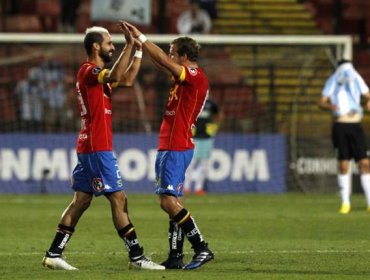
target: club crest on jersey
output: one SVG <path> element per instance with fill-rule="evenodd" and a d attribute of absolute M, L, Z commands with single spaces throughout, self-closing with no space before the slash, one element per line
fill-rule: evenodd
<path fill-rule="evenodd" d="M 180 193 L 182 191 L 183 187 L 183 183 L 180 183 L 177 187 L 177 192 Z"/>
<path fill-rule="evenodd" d="M 197 74 L 197 69 L 195 68 L 187 68 L 189 69 L 189 73 L 193 76 L 196 76 Z"/>
<path fill-rule="evenodd" d="M 96 67 L 92 69 L 92 74 L 96 75 L 100 73 L 102 69 L 101 67 Z"/>
<path fill-rule="evenodd" d="M 100 192 L 102 192 L 104 189 L 103 182 L 101 178 L 93 178 L 92 185 L 95 191 Z"/>

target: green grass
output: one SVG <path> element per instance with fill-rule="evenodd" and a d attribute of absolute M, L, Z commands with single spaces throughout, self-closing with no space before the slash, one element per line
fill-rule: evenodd
<path fill-rule="evenodd" d="M 348 215 L 338 215 L 339 198 L 335 194 L 315 195 L 293 194 L 277 195 L 237 194 L 239 195 L 209 195 L 205 197 L 187 197 L 186 206 L 192 213 L 199 227 L 215 254 L 215 260 L 196 271 L 130 271 L 127 266 L 127 254 L 112 225 L 108 201 L 103 198 L 95 198 L 90 208 L 82 218 L 65 252 L 69 262 L 80 269 L 79 271 L 52 271 L 41 266 L 41 260 L 52 239 L 61 213 L 72 196 L 54 195 L 35 196 L 25 195 L 0 195 L 0 279 L 149 279 L 180 279 L 184 280 L 225 279 L 370 279 L 370 214 L 365 211 L 364 197 L 360 195 L 353 195 L 354 210 Z M 159 262 L 165 259 L 168 250 L 167 237 L 168 222 L 165 213 L 160 210 L 155 195 L 145 195 L 129 194 L 130 214 L 145 252 L 155 261 Z M 186 262 L 190 259 L 193 252 L 186 241 Z"/>

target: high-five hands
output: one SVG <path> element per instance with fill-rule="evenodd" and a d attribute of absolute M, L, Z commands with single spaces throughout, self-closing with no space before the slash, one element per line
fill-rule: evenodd
<path fill-rule="evenodd" d="M 137 38 L 142 34 L 136 27 L 129 23 L 125 21 L 122 21 L 122 23 L 125 27 L 130 32 L 134 38 Z"/>
<path fill-rule="evenodd" d="M 134 39 L 132 35 L 132 34 L 123 21 L 119 21 L 119 24 L 118 24 L 125 37 L 125 39 L 127 44 L 132 44 L 130 45 L 134 44 Z"/>

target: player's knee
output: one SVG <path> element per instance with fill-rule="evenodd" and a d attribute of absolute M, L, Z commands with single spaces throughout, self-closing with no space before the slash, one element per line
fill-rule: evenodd
<path fill-rule="evenodd" d="M 125 192 L 113 192 L 115 193 L 110 193 L 105 195 L 108 199 L 109 200 L 112 207 L 113 208 L 118 208 L 123 209 L 125 208 L 127 203 L 127 199 L 124 193 Z"/>
<path fill-rule="evenodd" d="M 359 162 L 359 169 L 361 174 L 368 173 L 370 173 L 370 163 L 368 159 L 364 159 Z"/>
<path fill-rule="evenodd" d="M 172 201 L 172 197 L 168 195 L 165 194 L 160 196 L 160 206 L 162 209 L 163 210 L 168 213 L 171 209 L 172 207 L 170 206 L 174 203 Z"/>
<path fill-rule="evenodd" d="M 73 200 L 70 206 L 76 209 L 84 211 L 85 210 L 89 207 L 93 198 L 93 195 L 79 192 L 78 191 L 75 195 Z"/>
<path fill-rule="evenodd" d="M 89 208 L 89 207 L 91 203 L 92 199 L 82 199 L 84 200 L 80 200 L 76 201 L 77 207 L 83 210 L 83 211 Z"/>
<path fill-rule="evenodd" d="M 166 212 L 168 212 L 168 204 L 165 200 L 161 199 L 160 201 L 160 205 L 161 209 L 165 211 Z"/>
<path fill-rule="evenodd" d="M 339 161 L 338 170 L 340 174 L 348 174 L 349 170 L 349 161 L 345 160 L 346 161 Z"/>
<path fill-rule="evenodd" d="M 179 207 L 180 207 L 176 197 L 169 195 L 168 195 L 164 194 L 166 195 L 161 195 L 160 200 L 160 205 L 161 209 L 168 213 L 170 217 L 172 217 L 179 211 Z"/>

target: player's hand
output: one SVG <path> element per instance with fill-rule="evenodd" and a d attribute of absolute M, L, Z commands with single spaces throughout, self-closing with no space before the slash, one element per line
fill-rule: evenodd
<path fill-rule="evenodd" d="M 125 21 L 123 23 L 129 31 L 130 31 L 134 38 L 138 38 L 142 33 L 134 26 Z"/>
<path fill-rule="evenodd" d="M 134 44 L 134 39 L 130 31 L 124 23 L 125 22 L 121 21 L 119 22 L 119 26 L 125 37 L 126 43 L 131 45 Z"/>

